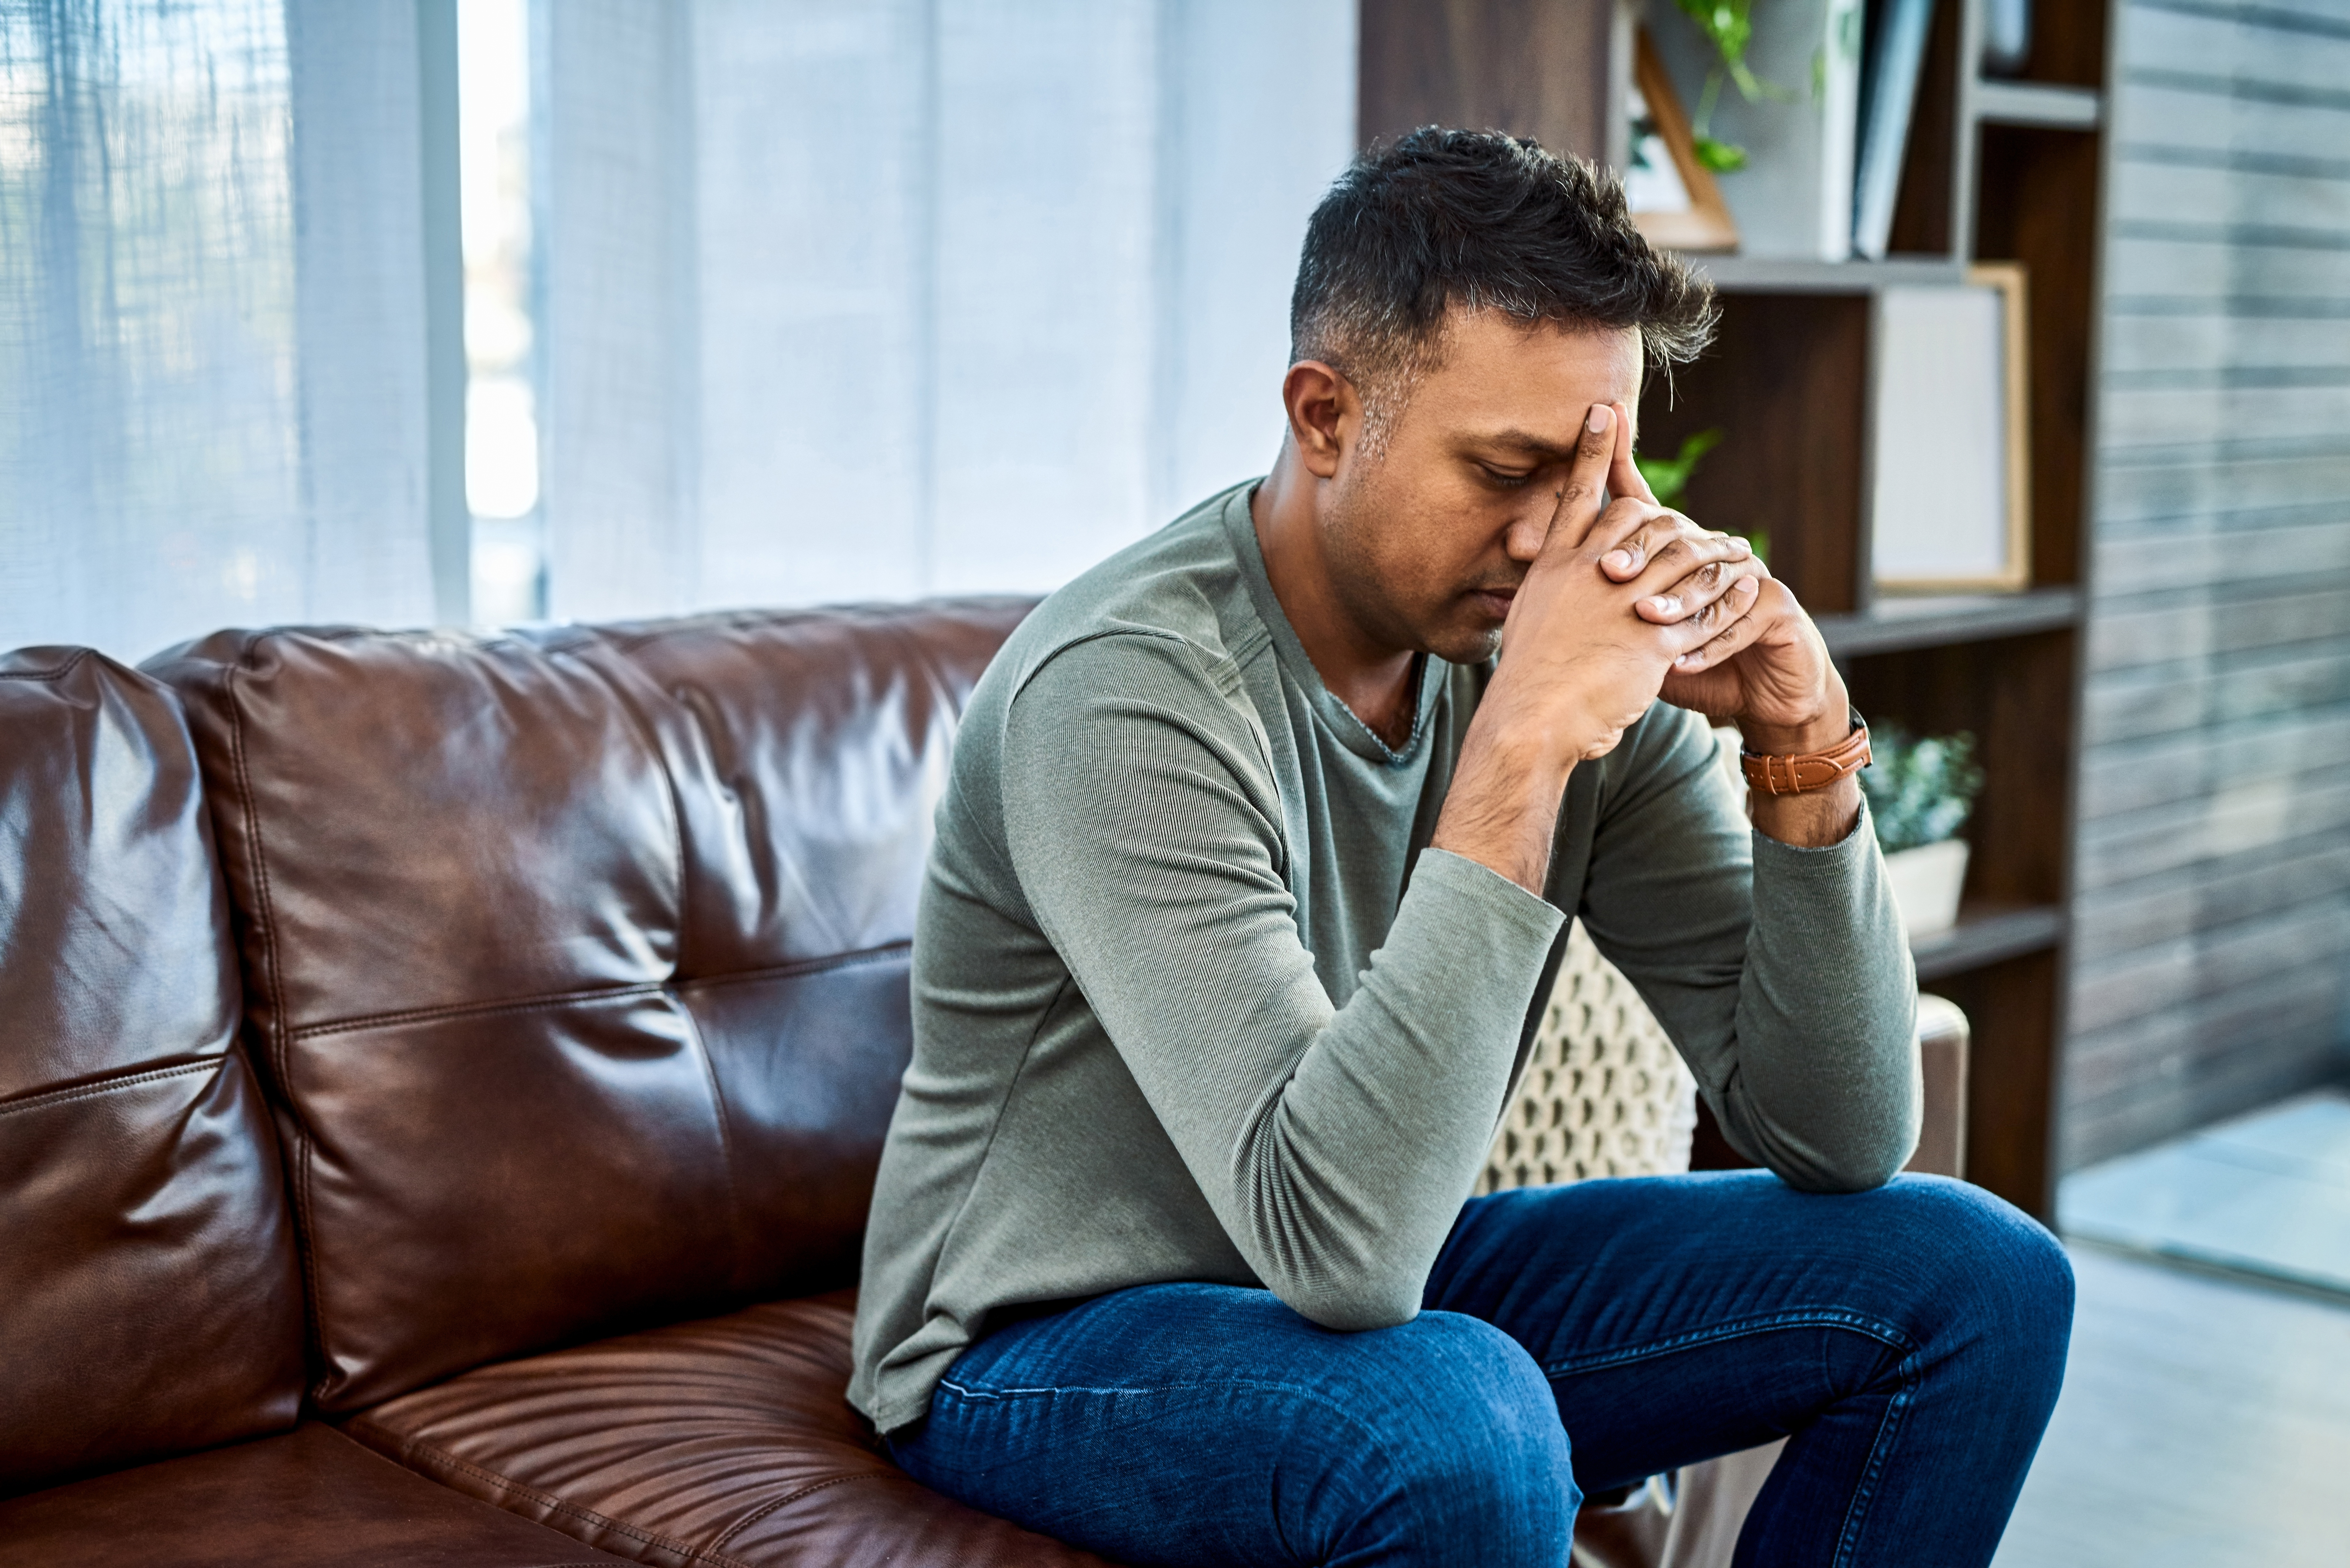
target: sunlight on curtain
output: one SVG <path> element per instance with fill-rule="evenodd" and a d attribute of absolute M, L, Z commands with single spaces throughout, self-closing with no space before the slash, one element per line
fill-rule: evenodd
<path fill-rule="evenodd" d="M 1354 6 L 1343 0 L 537 0 L 540 148 L 534 167 L 543 273 L 544 491 L 552 613 L 581 618 L 988 589 L 1048 589 L 1220 485 L 1263 471 L 1278 441 L 1288 294 L 1305 215 L 1354 143 Z"/>
<path fill-rule="evenodd" d="M 413 5 L 395 0 L 191 0 L 167 5 L 117 0 L 0 0 L 0 646 L 75 640 L 130 659 L 219 625 L 333 618 L 398 623 L 431 618 L 422 500 L 422 352 Z"/>

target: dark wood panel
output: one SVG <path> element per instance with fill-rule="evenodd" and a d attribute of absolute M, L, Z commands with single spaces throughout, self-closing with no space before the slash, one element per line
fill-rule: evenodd
<path fill-rule="evenodd" d="M 2165 1018 L 2150 1021 L 2117 1050 L 2110 1040 L 2094 1040 L 2080 1068 L 2067 1067 L 2064 1148 L 2068 1164 L 2086 1163 L 2128 1151 L 2344 1076 L 2338 1034 L 2344 992 L 2340 975 L 2329 965 L 2323 971 L 2298 971 L 2246 996 L 2215 999 L 2214 1004 L 2180 1011 L 2193 1023 L 2172 1028 Z"/>
<path fill-rule="evenodd" d="M 2077 589 L 2059 587 L 2017 593 L 1878 599 L 1865 612 L 1817 616 L 1816 622 L 1832 652 L 1839 657 L 1900 650 L 2020 635 L 2073 626 L 2081 619 L 2081 597 Z"/>
<path fill-rule="evenodd" d="M 1938 5 L 1918 88 L 1888 241 L 1890 253 L 1954 255 L 1958 161 L 1962 146 L 1959 112 L 1960 82 L 1965 67 L 1960 58 L 1963 5 L 1947 1 Z"/>
<path fill-rule="evenodd" d="M 1725 296 L 1721 334 L 1715 347 L 1696 363 L 1651 379 L 1642 400 L 1642 450 L 1669 455 L 1688 433 L 1720 427 L 1725 439 L 1700 464 L 1683 500 L 1686 510 L 1705 525 L 1739 532 L 1767 531 L 1771 567 L 1815 614 L 1856 608 L 1866 383 L 1869 299 L 1866 295 L 1742 295 Z"/>
<path fill-rule="evenodd" d="M 2064 898 L 2071 694 L 2076 636 L 2059 630 L 1987 641 L 1842 659 L 1855 703 L 1871 722 L 1896 721 L 1915 733 L 1940 734 L 1964 731 L 1974 733 L 1987 781 L 1965 835 L 1975 847 L 1966 885 L 1970 897 L 2020 905 L 2053 905 Z"/>
<path fill-rule="evenodd" d="M 2088 462 L 2090 337 L 2095 311 L 2099 137 L 2095 133 L 2009 126 L 1985 126 L 1981 132 L 1980 210 L 1974 244 L 1979 258 L 2022 261 L 2028 273 L 2033 580 L 2057 584 L 2079 580 L 2085 476 Z"/>
<path fill-rule="evenodd" d="M 2060 947 L 2029 953 L 2003 962 L 1937 979 L 1934 989 L 1965 1010 L 1972 1025 L 1967 1159 L 1968 1179 L 2045 1220 L 2054 1217 L 2052 1130 Z"/>
<path fill-rule="evenodd" d="M 1614 0 L 1363 0 L 1359 12 L 1358 140 L 1365 145 L 1428 124 L 1502 130 L 1534 138 L 1552 151 L 1597 159 L 1607 155 L 1610 107 L 1617 101 L 1610 85 Z"/>
<path fill-rule="evenodd" d="M 1977 902 L 1963 909 L 1958 924 L 1949 929 L 1913 940 L 1912 950 L 1918 981 L 1922 984 L 2054 946 L 2063 937 L 2064 913 L 2057 906 L 2016 907 Z"/>
<path fill-rule="evenodd" d="M 2020 76 L 2025 79 L 2094 88 L 2103 85 L 2106 41 L 2107 0 L 2039 0 L 2034 6 L 2032 47 Z M 1942 10 L 1956 10 L 1956 5 L 1944 5 Z"/>

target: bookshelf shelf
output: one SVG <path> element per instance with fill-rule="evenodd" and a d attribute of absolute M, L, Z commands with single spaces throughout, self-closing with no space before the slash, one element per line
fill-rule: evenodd
<path fill-rule="evenodd" d="M 1912 940 L 1912 953 L 1920 984 L 1933 983 L 2007 961 L 2052 949 L 2063 939 L 2063 910 L 2056 905 L 2016 906 L 1978 903 L 1963 908 L 1957 926 Z"/>
<path fill-rule="evenodd" d="M 2103 113 L 2102 95 L 2094 89 L 2038 83 L 1982 80 L 1976 85 L 1974 102 L 1977 119 L 1986 123 L 2076 130 L 2095 130 L 2102 124 Z"/>
<path fill-rule="evenodd" d="M 1867 294 L 1889 285 L 1949 286 L 1963 281 L 1963 264 L 1942 258 L 1892 258 L 1887 260 L 1832 262 L 1759 259 L 1733 256 L 1684 254 L 1681 257 L 1708 276 L 1724 294 Z"/>
<path fill-rule="evenodd" d="M 2076 588 L 2057 586 L 2012 594 L 1877 599 L 1866 611 L 1814 618 L 1832 653 L 1840 658 L 1884 653 L 2018 636 L 2074 627 L 2081 617 L 2081 596 Z"/>

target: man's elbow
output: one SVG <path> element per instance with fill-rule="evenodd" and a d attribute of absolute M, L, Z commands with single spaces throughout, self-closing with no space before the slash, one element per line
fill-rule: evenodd
<path fill-rule="evenodd" d="M 1841 1139 L 1835 1147 L 1791 1151 L 1792 1158 L 1770 1162 L 1782 1179 L 1799 1189 L 1825 1194 L 1856 1193 L 1880 1188 L 1900 1173 L 1916 1152 L 1919 1136 L 1918 1121 L 1914 1115 L 1871 1136 Z"/>
<path fill-rule="evenodd" d="M 1337 1332 L 1357 1332 L 1399 1326 L 1418 1316 L 1425 1281 L 1392 1271 L 1350 1271 L 1347 1279 L 1283 1282 L 1274 1285 L 1275 1293 L 1291 1308 L 1319 1326 Z"/>

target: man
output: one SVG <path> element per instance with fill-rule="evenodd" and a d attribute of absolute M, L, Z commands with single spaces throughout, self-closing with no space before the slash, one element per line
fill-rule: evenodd
<path fill-rule="evenodd" d="M 1313 216 L 1295 290 L 1285 443 L 1270 477 L 1218 497 L 1054 594 L 1006 644 L 972 696 L 942 805 L 914 946 L 915 1051 L 881 1164 L 866 1251 L 851 1396 L 913 1476 L 978 1507 L 1131 1563 L 1565 1564 L 1578 1496 L 1792 1433 L 1743 1535 L 1742 1563 L 1987 1563 L 2057 1393 L 2070 1316 L 2070 1272 L 2046 1232 L 1976 1189 L 1895 1174 L 1917 1136 L 1913 975 L 1853 774 L 1866 742 L 1816 629 L 1747 548 L 1655 505 L 1629 458 L 1643 362 L 1687 358 L 1711 329 L 1707 289 L 1639 239 L 1612 181 L 1506 137 L 1429 130 L 1360 160 Z M 1731 1140 L 1769 1170 L 1470 1195 L 1571 912 L 1636 983 L 1674 1038 Z M 1790 793 L 1755 792 L 1751 829 L 1716 770 L 1703 713 L 1732 722 Z"/>

